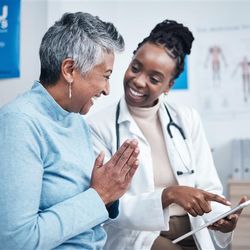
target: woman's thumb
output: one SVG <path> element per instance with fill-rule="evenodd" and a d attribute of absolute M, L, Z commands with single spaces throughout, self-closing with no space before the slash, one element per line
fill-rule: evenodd
<path fill-rule="evenodd" d="M 97 157 L 95 161 L 94 167 L 98 167 L 97 168 L 104 166 L 103 165 L 105 154 L 102 150 L 99 155 Z"/>

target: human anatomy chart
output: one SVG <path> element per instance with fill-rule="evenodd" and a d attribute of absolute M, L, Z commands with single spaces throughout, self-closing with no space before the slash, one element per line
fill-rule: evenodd
<path fill-rule="evenodd" d="M 194 57 L 196 68 L 194 79 L 196 85 L 198 89 L 199 100 L 201 109 L 208 115 L 214 116 L 229 115 L 233 116 L 243 114 L 250 113 L 250 25 L 238 25 L 240 26 L 226 27 L 203 28 L 197 30 L 196 39 L 197 46 L 195 55 Z"/>

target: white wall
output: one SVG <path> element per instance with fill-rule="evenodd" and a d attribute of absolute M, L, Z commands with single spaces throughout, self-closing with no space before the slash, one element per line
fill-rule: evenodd
<path fill-rule="evenodd" d="M 17 95 L 30 88 L 34 80 L 38 80 L 40 69 L 39 54 L 38 50 L 40 45 L 41 39 L 47 28 L 47 1 L 31 0 L 22 0 L 21 3 L 21 18 L 20 47 L 20 78 L 6 79 L 0 79 L 0 106 L 8 102 L 16 97 Z"/>

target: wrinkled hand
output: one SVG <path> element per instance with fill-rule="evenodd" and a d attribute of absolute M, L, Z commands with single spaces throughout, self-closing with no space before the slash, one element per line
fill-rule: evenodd
<path fill-rule="evenodd" d="M 126 192 L 134 174 L 139 164 L 138 158 L 139 150 L 137 141 L 133 139 L 134 140 L 126 140 L 118 150 L 111 158 L 106 164 L 103 164 L 104 158 L 104 153 L 102 152 L 96 159 L 94 167 L 92 174 L 90 187 L 94 188 L 100 196 L 105 204 L 112 202 L 118 199 Z"/>
<path fill-rule="evenodd" d="M 210 201 L 213 201 L 218 202 L 225 205 L 231 205 L 231 203 L 224 198 L 216 194 L 210 193 L 203 190 L 186 186 L 172 186 L 165 188 L 162 194 L 162 200 L 163 208 L 168 207 L 171 203 L 175 203 L 182 207 L 184 210 L 193 216 L 202 215 L 205 213 L 209 213 L 211 210 L 211 206 Z"/>
<path fill-rule="evenodd" d="M 233 231 L 236 227 L 239 217 L 243 209 L 241 209 L 230 215 L 225 218 L 221 219 L 210 226 L 208 228 L 212 230 L 220 231 L 224 233 L 227 233 Z M 240 204 L 246 201 L 247 201 L 247 197 L 243 196 L 245 197 L 242 197 L 239 203 Z"/>

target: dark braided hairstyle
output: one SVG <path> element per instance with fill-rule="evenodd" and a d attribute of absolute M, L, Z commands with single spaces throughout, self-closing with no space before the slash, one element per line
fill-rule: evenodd
<path fill-rule="evenodd" d="M 184 62 L 185 56 L 191 52 L 192 43 L 194 39 L 191 31 L 186 27 L 184 25 L 172 20 L 164 20 L 164 21 L 156 25 L 148 37 L 147 37 L 140 43 L 138 45 L 137 49 L 132 53 L 135 54 L 141 46 L 147 42 L 152 43 L 163 46 L 168 50 L 166 51 L 172 58 L 176 59 L 176 70 L 174 78 L 175 80 L 179 76 L 184 69 Z"/>

